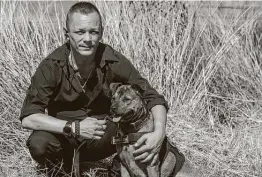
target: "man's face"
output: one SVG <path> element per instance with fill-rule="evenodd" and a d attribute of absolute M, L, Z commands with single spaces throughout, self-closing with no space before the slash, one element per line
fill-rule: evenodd
<path fill-rule="evenodd" d="M 97 12 L 92 12 L 86 15 L 78 12 L 74 12 L 71 16 L 69 20 L 68 28 L 68 34 L 71 46 L 73 50 L 83 56 L 93 56 L 95 53 L 100 40 L 102 37 L 101 21 Z"/>

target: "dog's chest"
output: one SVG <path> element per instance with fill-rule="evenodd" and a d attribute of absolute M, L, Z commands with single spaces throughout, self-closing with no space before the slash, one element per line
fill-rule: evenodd
<path fill-rule="evenodd" d="M 146 165 L 145 164 L 137 163 L 134 158 L 133 153 L 135 149 L 133 145 L 129 144 L 130 145 L 117 145 L 117 151 L 121 160 L 121 163 L 126 167 L 129 169 L 131 169 L 131 174 L 133 171 L 135 175 L 136 172 L 134 171 L 138 171 L 142 169 L 146 169 Z"/>
<path fill-rule="evenodd" d="M 116 146 L 117 150 L 117 154 L 118 153 L 122 163 L 123 163 L 130 168 L 137 169 L 135 168 L 138 164 L 135 161 L 133 154 L 134 150 L 135 152 L 135 146 L 134 148 L 133 144 L 117 144 Z M 150 113 L 150 117 L 137 132 L 152 132 L 154 129 L 154 123 L 152 115 Z M 139 164 L 143 166 L 145 165 L 141 164 Z"/>

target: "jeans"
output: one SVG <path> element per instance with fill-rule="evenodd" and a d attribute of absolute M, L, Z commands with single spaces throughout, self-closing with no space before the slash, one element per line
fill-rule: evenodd
<path fill-rule="evenodd" d="M 74 147 L 63 134 L 57 134 L 44 131 L 33 131 L 28 140 L 27 141 L 27 146 L 33 159 L 41 165 L 49 166 L 63 160 L 68 168 L 70 168 L 72 164 L 73 153 L 74 151 Z M 105 133 L 101 139 L 99 140 L 88 139 L 86 144 L 80 148 L 80 162 L 91 161 L 95 161 L 103 159 L 110 156 L 116 152 L 116 146 L 111 144 L 111 137 L 115 135 L 117 127 L 114 123 L 107 121 L 107 127 Z M 80 144 L 84 140 L 80 138 L 77 142 Z"/>

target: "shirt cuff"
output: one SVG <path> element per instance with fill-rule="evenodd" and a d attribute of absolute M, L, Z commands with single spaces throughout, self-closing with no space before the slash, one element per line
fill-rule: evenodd
<path fill-rule="evenodd" d="M 27 108 L 22 109 L 21 113 L 20 114 L 19 118 L 22 122 L 23 118 L 24 118 L 32 114 L 41 113 L 45 114 L 43 113 L 45 113 L 45 109 L 40 106 L 35 105 Z"/>
<path fill-rule="evenodd" d="M 151 108 L 157 105 L 163 105 L 166 109 L 167 113 L 169 109 L 167 101 L 163 100 L 165 99 L 159 98 L 155 98 L 157 99 L 151 100 L 151 101 L 147 103 L 147 107 L 149 111 L 150 110 L 153 109 Z"/>

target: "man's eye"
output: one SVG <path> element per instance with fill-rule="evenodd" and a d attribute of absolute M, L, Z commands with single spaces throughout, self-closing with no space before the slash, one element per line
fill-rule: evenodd
<path fill-rule="evenodd" d="M 90 33 L 93 35 L 98 35 L 99 33 L 99 31 L 91 31 Z"/>
<path fill-rule="evenodd" d="M 81 35 L 85 33 L 82 31 L 76 31 L 78 32 L 74 32 L 79 35 Z"/>

